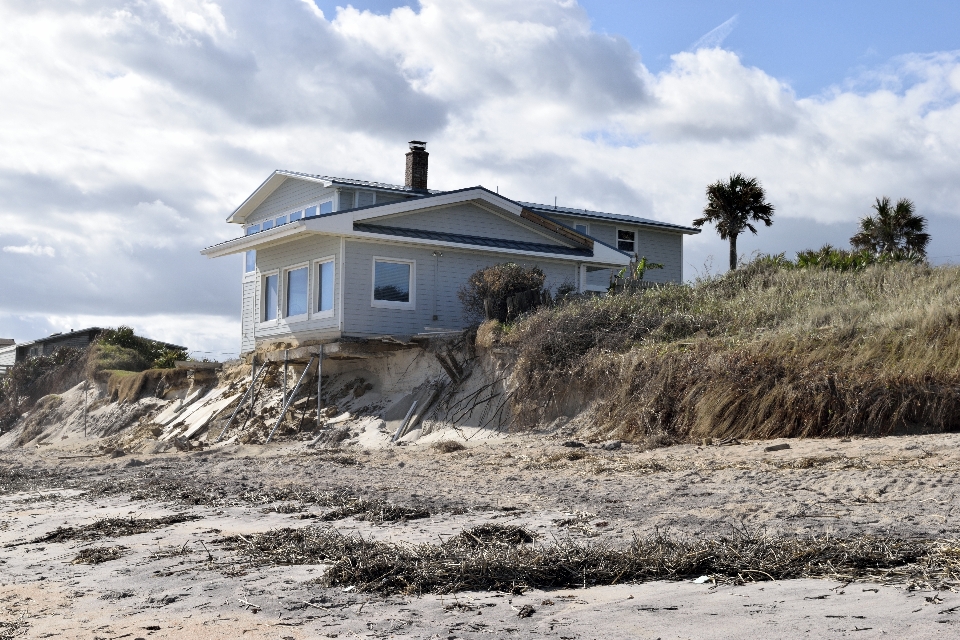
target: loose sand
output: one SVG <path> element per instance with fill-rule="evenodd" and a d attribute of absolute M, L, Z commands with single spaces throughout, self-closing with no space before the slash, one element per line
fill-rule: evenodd
<path fill-rule="evenodd" d="M 739 586 L 660 582 L 550 591 L 388 597 L 317 585 L 325 566 L 245 566 L 216 540 L 283 527 L 317 526 L 317 520 L 303 517 L 324 510 L 313 504 L 289 514 L 278 504 L 257 502 L 249 497 L 282 486 L 308 487 L 430 510 L 430 518 L 379 524 L 347 518 L 328 524 L 342 531 L 393 542 L 436 542 L 485 521 L 522 525 L 543 539 L 592 539 L 622 546 L 635 534 L 666 530 L 689 536 L 716 537 L 741 525 L 786 534 L 879 535 L 937 540 L 960 538 L 956 513 L 960 475 L 960 435 L 871 439 L 790 441 L 791 449 L 769 452 L 764 448 L 781 441 L 702 447 L 688 445 L 643 452 L 629 446 L 613 451 L 565 447 L 547 435 L 471 438 L 465 450 L 442 455 L 426 441 L 383 449 L 310 450 L 302 443 L 261 446 L 231 446 L 195 453 L 83 458 L 84 450 L 53 445 L 0 453 L 0 551 L 0 638 L 393 638 L 562 638 L 953 637 L 960 617 L 960 596 L 898 584 L 842 583 L 824 580 L 769 581 Z M 61 527 L 77 527 L 110 517 L 156 518 L 179 513 L 199 518 L 129 536 L 29 543 Z M 177 494 L 137 496 L 141 489 L 182 482 L 209 487 L 217 499 L 193 500 Z M 120 546 L 120 557 L 97 564 L 71 564 L 83 549 Z"/>

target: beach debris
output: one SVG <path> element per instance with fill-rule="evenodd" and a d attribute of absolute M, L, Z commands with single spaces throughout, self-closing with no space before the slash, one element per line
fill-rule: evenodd
<path fill-rule="evenodd" d="M 711 577 L 709 576 L 701 576 L 693 580 L 694 585 L 695 584 L 704 584 L 711 581 Z"/>
<path fill-rule="evenodd" d="M 531 605 L 527 604 L 520 607 L 517 612 L 517 617 L 522 618 L 528 618 L 532 616 L 537 610 Z"/>
<path fill-rule="evenodd" d="M 28 544 L 64 542 L 74 540 L 91 540 L 100 538 L 129 536 L 148 532 L 156 529 L 197 519 L 202 516 L 189 514 L 176 514 L 157 518 L 108 518 L 99 520 L 91 524 L 74 527 L 59 527 L 50 533 L 31 540 Z M 16 543 L 8 546 L 15 546 L 28 543 Z"/>
<path fill-rule="evenodd" d="M 535 538 L 533 534 L 521 527 L 514 525 L 507 525 L 495 523 L 486 523 L 463 531 L 455 537 L 449 539 L 445 544 L 453 545 L 480 546 L 492 544 L 515 545 L 533 543 Z"/>
<path fill-rule="evenodd" d="M 790 444 L 786 443 L 777 444 L 765 447 L 764 451 L 768 452 L 772 452 L 777 451 L 790 449 L 791 448 Z"/>
<path fill-rule="evenodd" d="M 111 546 L 109 547 L 90 547 L 82 550 L 71 562 L 71 564 L 98 564 L 104 562 L 118 559 L 126 552 L 127 548 L 123 546 Z"/>
<path fill-rule="evenodd" d="M 614 440 L 603 443 L 600 447 L 602 450 L 611 451 L 618 450 L 622 448 L 622 442 L 618 440 Z"/>
<path fill-rule="evenodd" d="M 451 453 L 463 450 L 466 448 L 462 443 L 452 440 L 442 440 L 434 443 L 431 448 L 440 453 Z"/>
<path fill-rule="evenodd" d="M 575 448 L 581 448 L 587 446 L 583 443 L 578 441 L 573 440 L 563 441 L 562 446 L 566 447 Z"/>

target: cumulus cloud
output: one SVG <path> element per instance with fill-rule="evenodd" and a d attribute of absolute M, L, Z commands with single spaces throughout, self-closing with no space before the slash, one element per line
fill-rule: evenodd
<path fill-rule="evenodd" d="M 38 244 L 27 244 L 29 245 L 15 246 L 4 246 L 2 250 L 8 253 L 21 254 L 35 256 L 40 256 L 55 257 L 56 253 L 54 248 L 49 246 L 42 246 Z"/>
<path fill-rule="evenodd" d="M 790 86 L 719 47 L 736 20 L 712 30 L 692 51 L 678 52 L 667 69 L 653 75 L 624 38 L 594 32 L 586 12 L 571 0 L 428 0 L 381 15 L 347 7 L 327 17 L 308 0 L 235 1 L 191 0 L 54 0 L 0 4 L 0 220 L 5 250 L 0 255 L 0 334 L 12 332 L 25 339 L 68 321 L 98 324 L 141 318 L 159 338 L 193 345 L 235 343 L 241 259 L 205 260 L 197 250 L 236 234 L 223 220 L 275 167 L 390 182 L 401 181 L 406 140 L 426 139 L 431 153 L 431 186 L 444 189 L 483 184 L 514 198 L 601 209 L 688 224 L 703 206 L 705 185 L 736 171 L 760 177 L 778 210 L 779 222 L 742 246 L 786 253 L 825 241 L 842 244 L 877 195 L 912 198 L 934 227 L 933 255 L 955 253 L 947 245 L 960 193 L 955 177 L 960 169 L 960 52 L 929 52 L 897 58 L 816 96 L 798 98 Z M 723 245 L 709 230 L 687 242 L 688 276 Z M 33 261 L 34 252 L 54 247 L 56 260 Z"/>

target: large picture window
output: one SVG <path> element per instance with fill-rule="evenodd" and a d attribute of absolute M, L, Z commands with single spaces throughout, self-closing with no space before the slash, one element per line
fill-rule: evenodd
<path fill-rule="evenodd" d="M 305 265 L 304 267 L 290 270 L 286 272 L 285 317 L 289 317 L 303 315 L 307 314 L 308 308 L 308 269 Z"/>
<path fill-rule="evenodd" d="M 279 294 L 278 283 L 279 277 L 277 273 L 263 277 L 263 311 L 262 313 L 263 321 L 275 321 L 277 318 L 279 303 L 278 292 Z"/>
<path fill-rule="evenodd" d="M 617 248 L 622 251 L 633 253 L 636 251 L 636 233 L 630 230 L 618 229 L 617 232 Z"/>
<path fill-rule="evenodd" d="M 335 263 L 333 259 L 328 259 L 317 263 L 315 271 L 317 280 L 317 289 L 315 313 L 321 316 L 328 315 L 332 315 L 334 307 L 334 273 Z"/>
<path fill-rule="evenodd" d="M 374 258 L 373 267 L 373 287 L 372 304 L 376 307 L 388 307 L 412 309 L 415 305 L 414 275 L 415 269 L 415 263 L 410 261 L 380 258 Z"/>

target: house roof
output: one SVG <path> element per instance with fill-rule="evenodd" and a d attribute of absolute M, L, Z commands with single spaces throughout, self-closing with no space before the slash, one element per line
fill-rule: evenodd
<path fill-rule="evenodd" d="M 243 223 L 247 216 L 287 179 L 292 178 L 321 183 L 326 187 L 336 186 L 398 192 L 417 198 L 435 194 L 446 193 L 441 191 L 429 191 L 425 194 L 410 187 L 377 182 L 318 175 L 278 169 L 273 172 L 245 201 L 227 217 L 227 222 L 236 223 Z"/>
<path fill-rule="evenodd" d="M 46 337 L 16 344 L 17 349 L 38 344 L 44 344 L 50 342 L 57 342 L 75 336 L 85 334 L 98 334 L 105 330 L 99 327 L 91 327 L 89 328 L 67 332 L 55 333 Z M 186 350 L 186 347 L 160 341 L 154 340 L 152 341 L 160 344 L 169 349 Z"/>
<path fill-rule="evenodd" d="M 490 247 L 561 255 L 580 256 L 592 256 L 593 252 L 585 248 L 565 247 L 553 245 L 497 238 L 490 238 L 458 234 L 394 227 L 363 223 L 354 223 L 354 229 L 359 231 L 404 237 L 434 240 L 451 243 Z"/>
<path fill-rule="evenodd" d="M 699 234 L 702 229 L 626 215 L 572 208 L 517 201 L 523 206 L 549 217 L 552 214 L 559 214 L 568 215 L 573 217 L 621 222 L 679 232 L 686 234 Z"/>
<path fill-rule="evenodd" d="M 201 253 L 210 257 L 219 257 L 284 242 L 303 233 L 317 233 L 361 237 L 371 234 L 401 238 L 416 243 L 498 249 L 504 252 L 530 253 L 544 255 L 579 257 L 596 264 L 626 264 L 630 257 L 625 253 L 537 212 L 532 211 L 516 202 L 483 187 L 478 186 L 460 190 L 432 193 L 419 198 L 344 210 L 302 219 L 205 248 Z M 364 225 L 381 226 L 391 229 L 390 225 L 378 225 L 375 221 L 380 218 L 440 206 L 470 202 L 486 208 L 492 207 L 513 216 L 518 225 L 536 229 L 546 238 L 556 239 L 557 244 L 517 241 L 506 238 L 491 238 L 418 230 L 416 234 L 408 230 L 392 232 L 368 231 Z"/>

